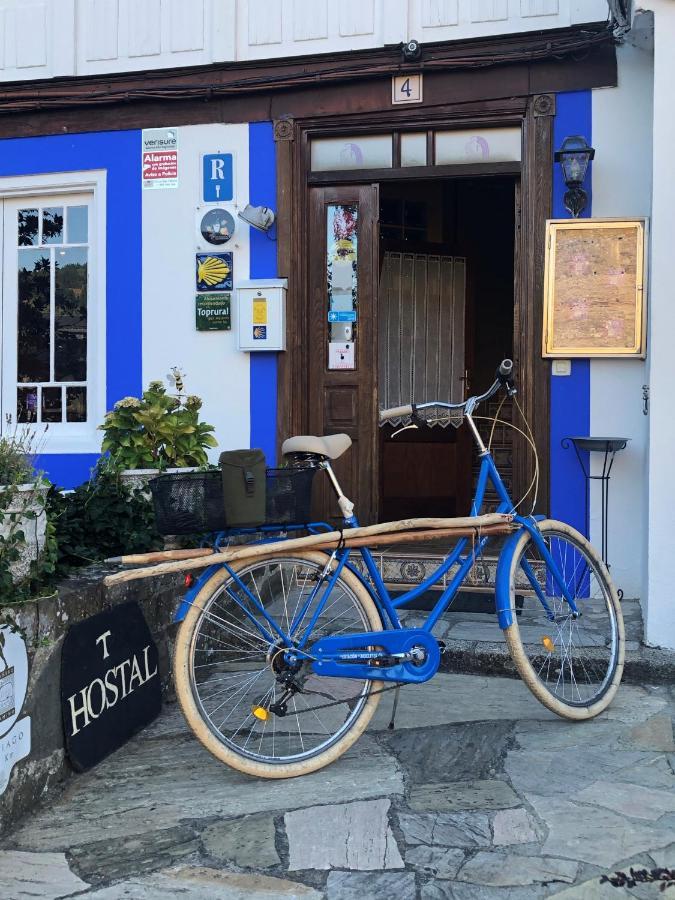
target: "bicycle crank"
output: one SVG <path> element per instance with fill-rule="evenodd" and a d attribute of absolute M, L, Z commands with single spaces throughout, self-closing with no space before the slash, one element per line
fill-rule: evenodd
<path fill-rule="evenodd" d="M 311 668 L 316 675 L 332 677 L 344 677 L 406 683 L 420 683 L 428 680 L 437 672 L 440 662 L 440 647 L 435 637 L 423 629 L 398 629 L 389 631 L 371 632 L 339 636 L 328 636 L 320 639 L 307 652 L 312 657 Z"/>

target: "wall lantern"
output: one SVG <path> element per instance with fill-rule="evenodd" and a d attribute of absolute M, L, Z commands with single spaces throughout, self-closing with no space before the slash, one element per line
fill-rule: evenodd
<path fill-rule="evenodd" d="M 248 224 L 260 231 L 268 232 L 274 223 L 275 217 L 273 210 L 267 207 L 261 206 L 254 206 L 247 204 L 243 211 L 238 211 L 238 217 Z"/>
<path fill-rule="evenodd" d="M 583 136 L 577 135 L 567 137 L 563 142 L 561 149 L 555 152 L 554 158 L 556 162 L 560 162 L 565 183 L 568 189 L 565 194 L 563 200 L 566 209 L 576 218 L 580 216 L 587 204 L 587 195 L 582 187 L 586 174 L 589 161 L 594 158 L 595 150 L 588 144 Z"/>

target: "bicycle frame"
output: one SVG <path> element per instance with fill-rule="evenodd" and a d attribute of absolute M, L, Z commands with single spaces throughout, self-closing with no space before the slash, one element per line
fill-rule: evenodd
<path fill-rule="evenodd" d="M 258 600 L 228 565 L 223 565 L 234 581 L 269 627 L 265 628 L 252 612 L 231 592 L 231 596 L 267 641 L 303 650 L 324 607 L 331 590 L 345 565 L 358 576 L 367 588 L 378 608 L 384 629 L 403 629 L 396 611 L 437 584 L 457 564 L 457 570 L 429 614 L 421 630 L 431 632 L 439 617 L 450 607 L 467 575 L 489 542 L 489 536 L 480 536 L 469 546 L 469 538 L 461 538 L 436 570 L 417 586 L 393 599 L 387 589 L 370 550 L 364 546 L 359 551 L 373 586 L 349 563 L 351 552 L 349 548 L 336 549 L 329 557 L 324 572 L 324 577 L 310 593 L 303 606 L 296 614 L 287 635 L 267 613 Z M 504 579 L 502 558 L 513 551 L 523 528 L 530 534 L 563 596 L 574 613 L 579 612 L 567 586 L 538 529 L 536 519 L 513 514 L 513 520 L 521 529 L 510 538 L 500 556 L 496 588 L 497 613 L 501 629 L 508 627 L 512 621 L 508 579 Z M 514 505 L 497 469 L 489 449 L 484 446 L 471 415 L 467 414 L 467 419 L 479 447 L 481 462 L 475 494 L 471 506 L 471 516 L 480 514 L 488 483 L 492 484 L 500 501 L 495 512 L 513 513 Z M 553 615 L 537 577 L 524 559 L 520 564 L 550 620 Z M 324 579 L 329 576 L 329 580 L 324 596 L 305 626 L 304 619 Z M 342 519 L 347 528 L 358 527 L 358 517 L 351 515 Z M 213 567 L 200 578 L 201 584 L 219 567 Z M 333 485 L 340 490 L 330 467 L 326 462 Z M 332 561 L 338 563 L 331 572 Z M 302 635 L 296 634 L 303 625 Z"/>

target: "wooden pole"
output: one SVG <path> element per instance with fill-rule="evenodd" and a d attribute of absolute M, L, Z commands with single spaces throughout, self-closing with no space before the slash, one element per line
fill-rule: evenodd
<path fill-rule="evenodd" d="M 249 545 L 212 554 L 207 557 L 196 557 L 166 562 L 157 565 L 124 571 L 107 576 L 104 580 L 106 587 L 144 578 L 174 573 L 242 560 L 275 557 L 303 550 L 332 550 L 337 547 L 340 539 L 339 531 L 321 535 L 312 535 L 303 538 L 280 541 L 277 545 L 268 543 Z M 454 539 L 473 536 L 477 539 L 486 534 L 490 535 L 508 533 L 512 527 L 505 516 L 487 525 L 470 527 L 437 528 L 420 531 L 400 530 L 366 534 L 369 530 L 378 526 L 347 531 L 344 535 L 344 547 L 376 546 L 429 540 L 446 537 Z"/>

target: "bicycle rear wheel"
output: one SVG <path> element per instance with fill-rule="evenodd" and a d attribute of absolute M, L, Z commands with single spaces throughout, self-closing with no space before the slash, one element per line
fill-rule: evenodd
<path fill-rule="evenodd" d="M 178 699 L 190 727 L 205 747 L 218 759 L 240 771 L 261 777 L 284 778 L 307 774 L 333 762 L 354 743 L 367 726 L 378 704 L 380 682 L 314 675 L 308 662 L 294 668 L 286 664 L 281 638 L 265 639 L 264 631 L 271 632 L 269 624 L 250 600 L 253 596 L 286 635 L 311 599 L 294 634 L 303 633 L 320 602 L 326 602 L 305 646 L 329 634 L 343 635 L 383 629 L 379 613 L 366 588 L 345 568 L 326 598 L 327 578 L 321 578 L 328 558 L 323 554 L 308 552 L 232 565 L 240 584 L 223 568 L 216 571 L 197 595 L 178 633 L 174 661 L 174 673 Z M 302 689 L 288 700 L 285 715 L 270 711 L 270 705 L 278 703 L 284 692 L 283 678 L 290 673 Z"/>
<path fill-rule="evenodd" d="M 510 595 L 513 624 L 505 630 L 506 641 L 517 669 L 530 690 L 546 707 L 562 717 L 573 720 L 582 720 L 596 716 L 609 705 L 619 686 L 624 666 L 625 646 L 623 620 L 619 601 L 605 565 L 586 538 L 566 523 L 544 519 L 538 526 L 547 549 L 580 613 L 575 617 L 553 574 L 550 562 L 538 548 L 529 532 L 524 531 L 517 544 L 511 561 L 510 576 Z"/>

